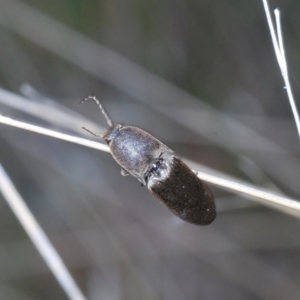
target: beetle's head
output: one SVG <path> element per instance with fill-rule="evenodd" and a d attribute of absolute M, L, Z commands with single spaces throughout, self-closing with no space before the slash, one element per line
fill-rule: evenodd
<path fill-rule="evenodd" d="M 106 144 L 109 145 L 112 140 L 116 137 L 120 130 L 123 126 L 123 125 L 114 123 L 105 133 L 104 133 L 102 137 Z"/>

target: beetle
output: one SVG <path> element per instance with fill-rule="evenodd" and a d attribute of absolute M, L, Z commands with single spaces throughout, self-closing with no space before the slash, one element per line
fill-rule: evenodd
<path fill-rule="evenodd" d="M 107 121 L 109 127 L 105 133 L 101 136 L 108 146 L 113 157 L 121 167 L 121 173 L 123 176 L 132 175 L 145 185 L 156 198 L 178 217 L 185 221 L 198 225 L 208 225 L 216 218 L 216 210 L 213 196 L 210 190 L 206 184 L 198 178 L 196 174 L 178 157 L 174 156 L 174 151 L 169 148 L 156 138 L 147 132 L 137 127 L 124 125 L 117 123 L 113 123 L 98 99 L 94 96 L 89 96 L 80 102 L 80 104 L 90 99 L 95 101 L 101 110 Z M 100 137 L 84 127 L 82 128 L 96 136 Z"/>

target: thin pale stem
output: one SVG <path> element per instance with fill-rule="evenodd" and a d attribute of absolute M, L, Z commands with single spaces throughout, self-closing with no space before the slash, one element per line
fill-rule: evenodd
<path fill-rule="evenodd" d="M 279 9 L 275 9 L 274 11 L 276 23 L 277 37 L 277 39 L 281 55 L 281 61 L 283 68 L 282 68 L 286 74 L 287 72 L 287 66 L 285 56 L 285 52 L 284 48 L 282 32 L 281 28 L 281 24 L 280 13 Z"/>
<path fill-rule="evenodd" d="M 271 204 L 278 205 L 275 207 L 284 210 L 289 209 L 293 210 L 295 215 L 300 216 L 300 204 L 298 201 L 285 197 L 277 195 L 271 192 L 261 190 L 243 183 L 239 183 L 239 180 L 230 180 L 219 177 L 202 172 L 196 172 L 198 175 L 198 177 L 217 186 L 239 193 L 253 197 L 260 200 L 262 203 L 270 205 Z M 0 115 L 0 123 L 1 123 L 46 135 L 56 138 L 79 144 L 88 147 L 107 152 L 109 152 L 109 147 L 103 144 L 76 137 L 50 130 L 37 126 L 22 122 L 11 119 Z"/>
<path fill-rule="evenodd" d="M 12 126 L 30 131 L 49 136 L 59 139 L 65 140 L 70 142 L 82 145 L 88 147 L 107 152 L 110 152 L 108 146 L 104 144 L 99 143 L 85 139 L 73 136 L 67 134 L 63 134 L 56 131 L 51 130 L 23 122 L 19 121 L 0 115 L 0 123 L 1 123 Z"/>
<path fill-rule="evenodd" d="M 277 40 L 277 39 L 273 23 L 271 16 L 269 7 L 268 2 L 267 0 L 262 0 L 263 2 L 264 7 L 268 24 L 274 48 L 275 52 L 280 68 L 281 70 L 282 68 L 282 63 L 281 54 Z"/>
<path fill-rule="evenodd" d="M 38 250 L 55 277 L 68 296 L 70 300 L 87 300 L 79 288 L 57 252 L 41 227 L 38 223 L 22 198 L 18 192 L 7 174 L 0 164 L 0 189 L 5 199 L 29 236 L 35 246 Z"/>
<path fill-rule="evenodd" d="M 262 0 L 266 14 L 267 19 L 270 31 L 274 49 L 279 66 L 281 70 L 287 93 L 288 97 L 292 110 L 297 129 L 300 138 L 300 120 L 295 101 L 293 95 L 289 79 L 288 72 L 287 64 L 286 60 L 282 34 L 280 18 L 280 12 L 277 8 L 274 12 L 275 14 L 277 32 L 277 36 L 276 34 L 271 16 L 270 11 L 267 0 Z"/>
<path fill-rule="evenodd" d="M 196 172 L 199 178 L 205 181 L 227 189 L 233 191 L 241 193 L 245 195 L 253 197 L 256 199 L 261 200 L 261 202 L 268 205 L 268 204 L 276 208 L 280 207 L 290 210 L 289 212 L 299 217 L 300 215 L 300 203 L 296 200 L 288 198 L 283 196 L 277 195 L 271 192 L 262 190 L 255 187 L 248 186 L 244 184 L 237 182 L 217 177 L 216 176 L 201 172 Z"/>

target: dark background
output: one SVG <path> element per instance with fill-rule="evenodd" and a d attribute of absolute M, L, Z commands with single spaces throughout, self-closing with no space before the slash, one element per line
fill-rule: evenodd
<path fill-rule="evenodd" d="M 14 101 L 4 104 L 6 97 L 0 94 L 0 114 L 63 132 L 94 139 L 80 128 L 86 126 L 100 133 L 108 126 L 94 102 L 78 107 L 79 101 L 89 94 L 98 94 L 114 121 L 138 126 L 150 132 L 176 151 L 177 155 L 196 163 L 195 169 L 205 166 L 267 189 L 299 199 L 300 143 L 272 45 L 262 2 L 246 0 L 153 0 L 116 0 L 104 1 L 80 0 L 30 1 L 0 0 L 0 87 L 29 99 L 16 108 Z M 199 227 L 182 222 L 161 205 L 133 178 L 121 176 L 119 167 L 109 154 L 0 124 L 0 160 L 22 196 L 52 241 L 88 299 L 300 299 L 300 260 L 299 219 L 253 202 L 243 197 L 210 185 L 216 199 L 218 217 L 209 227 Z M 64 293 L 4 200 L 0 195 L 0 299 L 34 300 L 67 299 Z M 300 66 L 300 0 L 295 0 L 270 1 L 271 8 L 280 7 L 286 52 L 295 99 L 300 96 Z"/>

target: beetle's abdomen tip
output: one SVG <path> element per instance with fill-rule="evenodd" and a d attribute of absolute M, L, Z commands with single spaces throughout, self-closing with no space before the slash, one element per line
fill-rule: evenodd
<path fill-rule="evenodd" d="M 199 218 L 195 218 L 195 222 L 194 223 L 192 219 L 191 222 L 192 223 L 196 225 L 208 225 L 212 223 L 215 219 L 217 214 L 216 211 L 214 203 L 212 203 L 211 207 L 204 212 L 204 213 L 199 212 L 198 216 L 202 216 L 198 219 Z M 187 221 L 189 222 L 188 219 Z"/>
<path fill-rule="evenodd" d="M 173 155 L 169 160 L 165 168 L 167 173 L 163 178 L 158 179 L 149 182 L 148 187 L 153 194 L 158 200 L 169 208 L 173 213 L 184 221 L 198 225 L 208 225 L 212 223 L 216 217 L 216 210 L 213 196 L 208 186 L 197 177 L 195 173 L 178 158 Z"/>
<path fill-rule="evenodd" d="M 212 223 L 215 219 L 217 214 L 213 195 L 210 190 L 208 186 L 203 182 L 201 181 L 202 186 L 203 184 L 204 190 L 204 195 L 203 199 L 199 199 L 203 204 L 204 210 L 196 211 L 195 212 L 196 216 L 198 215 L 199 216 L 198 220 L 197 217 L 194 219 L 198 221 L 197 222 L 193 224 L 200 225 L 208 225 Z"/>
<path fill-rule="evenodd" d="M 200 205 L 196 205 L 188 207 L 177 214 L 180 218 L 187 222 L 197 225 L 203 225 L 203 226 L 211 224 L 215 219 L 217 214 L 216 215 L 216 210 L 213 198 L 207 199 L 199 198 L 198 200 Z"/>

